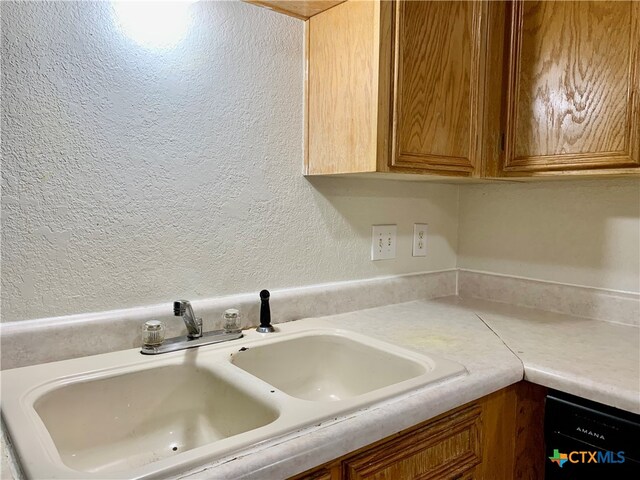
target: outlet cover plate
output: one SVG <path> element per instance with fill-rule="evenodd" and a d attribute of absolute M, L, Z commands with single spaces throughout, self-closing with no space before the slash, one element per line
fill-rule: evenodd
<path fill-rule="evenodd" d="M 413 241 L 413 251 L 412 255 L 415 257 L 422 257 L 426 256 L 427 252 L 426 244 L 427 238 L 427 224 L 419 224 L 414 224 Z"/>
<path fill-rule="evenodd" d="M 377 260 L 392 259 L 396 257 L 396 245 L 397 225 L 372 225 L 372 232 L 371 259 L 375 261 Z"/>

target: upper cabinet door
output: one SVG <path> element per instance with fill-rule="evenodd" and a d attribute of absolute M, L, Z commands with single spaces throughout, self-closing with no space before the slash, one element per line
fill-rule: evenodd
<path fill-rule="evenodd" d="M 486 17 L 487 3 L 483 1 L 397 1 L 395 5 L 395 53 L 391 166 L 403 169 L 430 170 L 436 172 L 469 176 L 480 163 L 483 107 L 484 101 L 484 64 L 486 60 Z"/>
<path fill-rule="evenodd" d="M 503 168 L 505 172 L 533 172 L 638 167 L 640 163 L 640 25 L 640 1 L 516 1 L 511 4 L 508 85 L 506 103 L 505 147 Z"/>

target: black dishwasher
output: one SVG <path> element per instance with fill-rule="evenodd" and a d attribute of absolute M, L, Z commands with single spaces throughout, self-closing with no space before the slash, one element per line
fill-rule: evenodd
<path fill-rule="evenodd" d="M 568 479 L 575 480 L 592 479 L 623 480 L 640 478 L 640 415 L 638 415 L 550 389 L 546 399 L 545 414 L 545 433 L 546 455 L 545 480 Z"/>

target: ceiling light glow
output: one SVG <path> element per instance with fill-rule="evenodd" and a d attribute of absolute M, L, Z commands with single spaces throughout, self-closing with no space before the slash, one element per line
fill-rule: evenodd
<path fill-rule="evenodd" d="M 140 46 L 151 49 L 170 49 L 176 46 L 185 36 L 191 23 L 191 13 L 190 8 L 193 1 L 188 0 L 168 1 L 138 0 L 133 1 L 120 0 L 112 2 L 114 17 L 121 32 Z"/>

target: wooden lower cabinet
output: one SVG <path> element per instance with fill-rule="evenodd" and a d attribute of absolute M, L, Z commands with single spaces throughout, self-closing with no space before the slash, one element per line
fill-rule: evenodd
<path fill-rule="evenodd" d="M 435 480 L 443 479 L 460 480 L 530 480 L 543 479 L 544 453 L 543 425 L 545 388 L 525 382 L 520 382 L 423 423 L 297 476 L 291 480 Z"/>
<path fill-rule="evenodd" d="M 405 478 L 409 479 L 420 478 L 428 479 L 449 478 L 457 478 L 477 465 L 481 462 L 481 447 L 480 428 L 481 406 L 471 405 L 447 415 L 376 447 L 370 448 L 355 456 L 343 461 L 343 477 L 352 480 L 376 480 Z"/>

